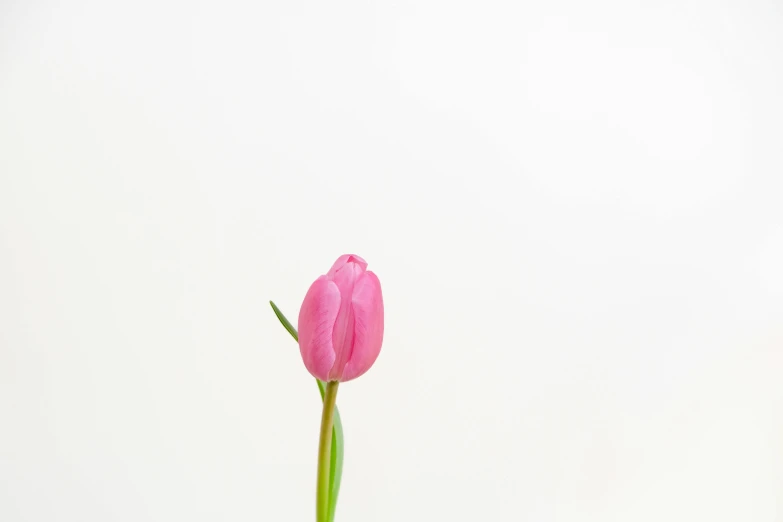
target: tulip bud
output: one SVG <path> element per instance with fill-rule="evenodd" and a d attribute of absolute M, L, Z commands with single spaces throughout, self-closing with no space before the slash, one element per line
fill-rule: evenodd
<path fill-rule="evenodd" d="M 379 280 L 373 272 L 366 270 L 367 264 L 360 256 L 347 254 L 339 257 L 327 274 L 320 276 L 310 287 L 301 306 L 298 321 L 299 342 L 300 350 L 305 366 L 314 377 L 323 381 L 347 381 L 363 375 L 373 364 L 380 353 L 384 326 L 383 301 Z"/>

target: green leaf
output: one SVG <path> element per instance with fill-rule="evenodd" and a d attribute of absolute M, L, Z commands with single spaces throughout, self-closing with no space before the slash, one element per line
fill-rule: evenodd
<path fill-rule="evenodd" d="M 333 422 L 333 430 L 331 446 L 330 465 L 329 515 L 328 522 L 333 522 L 340 487 L 343 465 L 344 445 L 343 430 L 339 410 L 335 407 Z M 298 336 L 297 331 L 275 304 L 270 300 L 270 304 L 278 319 L 294 340 L 298 342 Z M 317 379 L 316 381 L 323 401 L 326 383 Z"/>
<path fill-rule="evenodd" d="M 298 334 L 296 330 L 279 309 L 272 300 L 270 304 L 275 314 L 281 323 L 288 332 L 294 339 L 298 344 Z M 323 394 L 323 388 L 322 390 L 322 396 Z"/>

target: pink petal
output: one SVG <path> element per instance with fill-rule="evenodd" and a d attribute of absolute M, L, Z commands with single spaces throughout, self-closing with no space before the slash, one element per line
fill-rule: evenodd
<path fill-rule="evenodd" d="M 353 294 L 356 281 L 363 274 L 363 267 L 357 263 L 349 262 L 337 269 L 332 278 L 339 290 L 341 297 L 340 307 L 332 334 L 333 346 L 336 358 L 334 365 L 329 373 L 329 380 L 339 380 L 343 370 L 350 357 L 352 352 L 354 333 L 354 321 L 351 297 Z"/>
<path fill-rule="evenodd" d="M 345 265 L 349 263 L 353 263 L 359 265 L 361 268 L 360 272 L 364 272 L 367 266 L 367 262 L 359 256 L 352 254 L 344 254 L 337 259 L 327 274 L 330 278 L 334 278 L 335 274 Z"/>
<path fill-rule="evenodd" d="M 306 367 L 313 376 L 324 381 L 328 380 L 328 375 L 335 362 L 335 352 L 332 339 L 333 330 L 341 302 L 340 292 L 336 284 L 325 276 L 321 276 L 312 284 L 307 293 L 300 309 L 298 321 L 298 328 L 300 352 Z"/>
<path fill-rule="evenodd" d="M 384 312 L 382 295 L 380 283 L 376 275 L 370 271 L 366 271 L 355 283 L 352 298 L 352 304 L 354 324 L 353 347 L 350 357 L 341 374 L 340 381 L 347 381 L 362 375 L 373 365 L 380 352 L 383 338 L 384 324 Z"/>
<path fill-rule="evenodd" d="M 329 380 L 339 380 L 344 368 L 352 354 L 354 339 L 354 317 L 352 303 L 352 297 L 357 280 L 365 273 L 366 263 L 357 256 L 351 255 L 344 255 L 334 264 L 327 277 L 337 285 L 341 296 L 341 305 L 335 323 L 332 336 L 334 352 L 336 357 L 334 365 L 329 373 Z"/>

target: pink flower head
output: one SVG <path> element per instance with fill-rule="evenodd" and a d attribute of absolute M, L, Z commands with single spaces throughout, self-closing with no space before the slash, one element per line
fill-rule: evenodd
<path fill-rule="evenodd" d="M 338 258 L 327 274 L 319 277 L 310 287 L 301 306 L 298 321 L 299 347 L 305 366 L 313 376 L 323 381 L 347 381 L 363 375 L 373 364 L 379 355 L 383 338 L 384 320 L 382 294 L 379 280 L 373 272 L 366 270 L 367 263 L 357 255 L 346 254 Z"/>

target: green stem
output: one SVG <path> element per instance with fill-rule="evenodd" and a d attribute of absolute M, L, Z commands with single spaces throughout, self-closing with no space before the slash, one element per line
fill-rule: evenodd
<path fill-rule="evenodd" d="M 321 425 L 318 458 L 317 490 L 316 495 L 316 522 L 327 522 L 329 510 L 329 495 L 330 461 L 331 443 L 333 428 L 333 416 L 335 409 L 336 399 L 339 381 L 331 381 L 326 384 L 325 394 L 323 400 L 323 409 Z"/>

